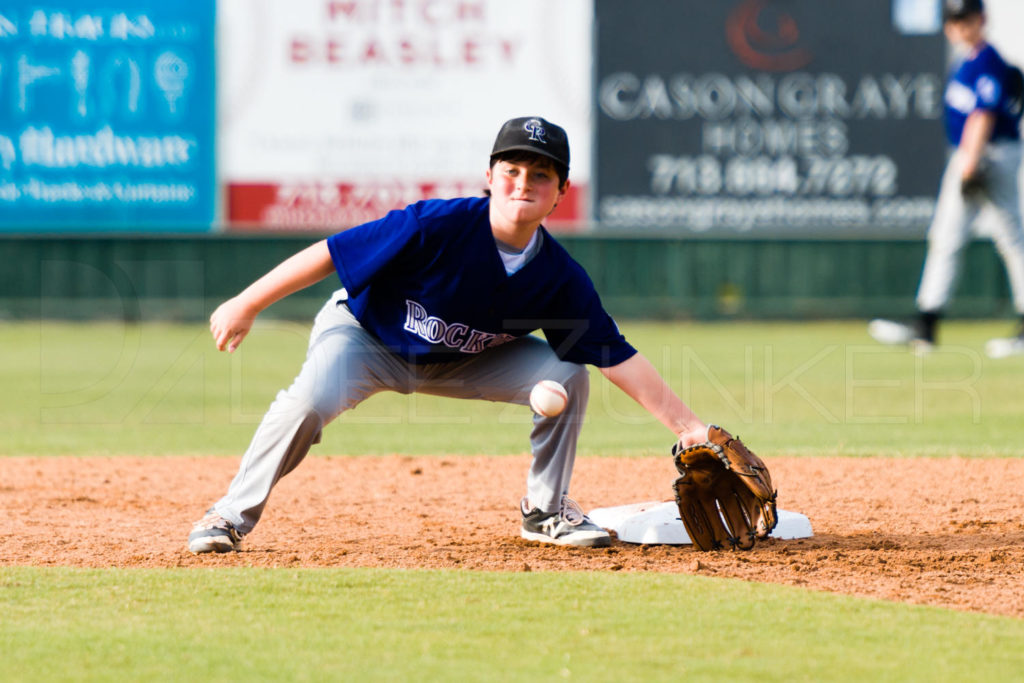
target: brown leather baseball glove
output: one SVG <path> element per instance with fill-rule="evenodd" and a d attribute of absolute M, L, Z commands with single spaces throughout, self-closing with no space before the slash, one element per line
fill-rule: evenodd
<path fill-rule="evenodd" d="M 672 449 L 675 465 L 681 476 L 674 481 L 674 488 L 681 519 L 695 548 L 705 551 L 727 547 L 748 550 L 754 546 L 756 539 L 765 539 L 777 524 L 776 493 L 766 464 L 739 440 L 717 425 L 709 425 L 708 441 L 686 448 L 677 443 Z"/>

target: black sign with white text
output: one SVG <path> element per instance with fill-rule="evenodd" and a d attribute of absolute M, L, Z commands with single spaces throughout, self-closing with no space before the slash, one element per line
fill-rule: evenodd
<path fill-rule="evenodd" d="M 908 33 L 895 24 L 891 0 L 824 2 L 817 0 L 646 0 L 642 3 L 595 0 L 597 28 L 595 210 L 600 230 L 613 232 L 868 237 L 921 235 L 930 220 L 946 155 L 941 116 L 947 51 L 942 33 Z"/>

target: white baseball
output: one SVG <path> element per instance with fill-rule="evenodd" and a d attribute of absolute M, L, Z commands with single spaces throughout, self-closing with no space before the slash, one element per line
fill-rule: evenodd
<path fill-rule="evenodd" d="M 562 413 L 566 406 L 568 398 L 566 389 L 558 382 L 551 380 L 542 380 L 535 385 L 530 394 L 530 405 L 534 412 L 545 417 L 553 417 Z"/>

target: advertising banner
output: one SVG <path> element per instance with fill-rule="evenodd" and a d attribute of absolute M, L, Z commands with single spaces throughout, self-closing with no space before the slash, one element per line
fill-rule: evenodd
<path fill-rule="evenodd" d="M 642 3 L 596 0 L 597 41 L 595 210 L 599 229 L 612 232 L 771 236 L 920 236 L 929 223 L 946 153 L 941 119 L 946 51 L 935 4 L 878 0 L 823 2 L 819 0 L 648 0 Z"/>
<path fill-rule="evenodd" d="M 212 228 L 216 206 L 214 125 L 215 121 L 214 2 L 179 3 L 133 0 L 105 3 L 92 0 L 60 0 L 0 5 L 0 232 L 74 231 L 203 231 Z"/>
<path fill-rule="evenodd" d="M 294 0 L 286 3 L 267 0 L 222 0 L 219 6 L 221 29 L 221 174 L 226 185 L 229 227 L 236 230 L 335 230 L 378 218 L 385 212 L 424 198 L 481 194 L 492 140 L 505 119 L 536 114 L 566 127 L 572 148 L 571 191 L 547 226 L 571 231 L 584 219 L 590 167 L 592 0 L 403 0 Z"/>

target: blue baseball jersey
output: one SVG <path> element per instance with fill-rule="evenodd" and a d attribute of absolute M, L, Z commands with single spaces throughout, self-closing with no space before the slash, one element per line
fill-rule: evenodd
<path fill-rule="evenodd" d="M 986 44 L 981 49 L 965 58 L 952 72 L 945 93 L 945 115 L 947 138 L 953 146 L 959 145 L 965 123 L 969 115 L 977 109 L 996 113 L 996 121 L 991 140 L 1020 140 L 1019 120 L 1009 112 L 1009 101 L 1004 85 L 1008 66 L 992 46 Z"/>
<path fill-rule="evenodd" d="M 538 253 L 512 276 L 506 273 L 489 222 L 489 197 L 422 201 L 329 237 L 327 243 L 338 275 L 349 295 L 349 308 L 365 329 L 406 360 L 418 364 L 454 361 L 541 329 L 554 352 L 563 360 L 605 367 L 616 365 L 635 354 L 603 307 L 590 278 L 542 226 L 542 242 Z"/>

